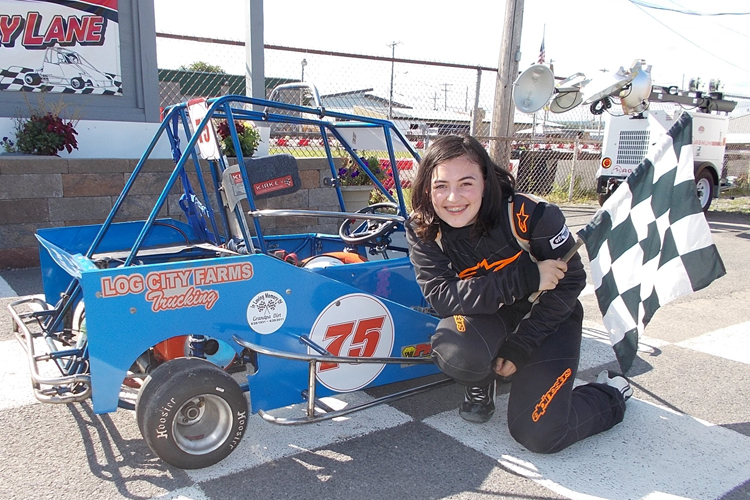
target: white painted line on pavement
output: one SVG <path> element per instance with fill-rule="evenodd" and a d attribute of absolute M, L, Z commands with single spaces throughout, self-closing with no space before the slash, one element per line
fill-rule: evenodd
<path fill-rule="evenodd" d="M 611 345 L 610 337 L 605 326 L 597 322 L 584 319 L 583 324 L 583 337 L 591 339 Z M 661 348 L 672 343 L 671 342 L 647 336 L 642 334 L 639 338 L 639 352 L 649 352 L 653 350 L 653 348 Z"/>
<path fill-rule="evenodd" d="M 0 276 L 0 298 L 5 298 L 16 297 L 17 295 L 16 293 L 4 279 Z"/>
<path fill-rule="evenodd" d="M 708 333 L 683 341 L 676 343 L 676 345 L 747 364 L 750 364 L 750 322 L 745 322 Z"/>
<path fill-rule="evenodd" d="M 593 338 L 585 329 L 581 345 L 581 353 L 578 370 L 580 371 L 601 366 L 610 362 L 615 362 L 616 358 L 614 352 L 608 339 L 602 339 L 597 336 Z"/>
<path fill-rule="evenodd" d="M 505 468 L 530 479 L 561 495 L 574 500 L 608 499 L 629 500 L 676 498 L 715 499 L 745 481 L 750 467 L 750 438 L 741 434 L 647 402 L 630 398 L 624 421 L 607 432 L 586 439 L 556 454 L 542 455 L 531 453 L 516 442 L 508 433 L 506 411 L 508 395 L 498 398 L 499 410 L 488 424 L 480 425 L 464 422 L 454 409 L 426 419 L 426 424 L 495 459 Z"/>
<path fill-rule="evenodd" d="M 344 418 L 312 424 L 292 426 L 280 426 L 265 421 L 258 415 L 250 416 L 243 440 L 235 451 L 220 463 L 207 468 L 185 471 L 193 481 L 202 482 L 251 468 L 284 457 L 300 454 L 316 448 L 407 423 L 412 421 L 411 417 L 387 405 L 379 405 Z M 341 400 L 351 405 L 369 401 L 373 399 L 362 391 L 329 398 L 323 398 L 324 402 L 335 409 L 342 407 Z M 270 412 L 274 416 L 287 418 L 304 416 L 305 404 L 299 404 Z M 344 460 L 349 457 L 331 456 L 332 462 Z"/>
<path fill-rule="evenodd" d="M 33 394 L 28 362 L 28 358 L 25 351 L 19 342 L 14 339 L 0 342 L 0 385 L 3 389 L 3 396 L 0 400 L 0 410 L 8 409 L 38 403 Z"/>
<path fill-rule="evenodd" d="M 155 498 L 152 500 L 210 500 L 198 486 L 194 486 L 192 487 L 184 488 L 176 490 Z"/>

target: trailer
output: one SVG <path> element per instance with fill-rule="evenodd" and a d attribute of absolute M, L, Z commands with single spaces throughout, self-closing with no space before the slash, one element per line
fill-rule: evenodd
<path fill-rule="evenodd" d="M 693 119 L 693 134 L 694 172 L 698 199 L 704 211 L 708 210 L 713 198 L 718 197 L 720 188 L 726 181 L 723 177 L 723 161 L 728 125 L 728 115 L 738 103 L 725 99 L 721 92 L 682 91 L 673 86 L 668 87 L 652 85 L 651 68 L 644 59 L 635 59 L 628 70 L 621 67 L 615 73 L 607 73 L 588 80 L 583 73 L 577 73 L 557 83 L 550 67 L 542 64 L 534 64 L 520 74 L 514 83 L 513 98 L 516 108 L 525 113 L 534 113 L 546 106 L 552 113 L 565 113 L 582 104 L 589 106 L 593 115 L 607 114 L 600 165 L 596 173 L 598 202 L 602 205 L 611 194 L 646 157 L 649 147 L 655 144 L 670 128 L 681 112 L 689 112 Z M 674 105 L 670 110 L 650 109 L 657 103 Z M 613 102 L 619 104 L 620 110 L 613 108 Z"/>
<path fill-rule="evenodd" d="M 645 109 L 635 114 L 606 114 L 601 160 L 597 174 L 597 192 L 600 204 L 604 202 L 618 185 L 625 180 L 646 156 L 650 146 L 658 142 L 659 138 L 666 134 L 681 112 L 688 112 L 692 118 L 692 145 L 694 160 L 694 172 L 697 196 L 704 211 L 708 210 L 713 199 L 719 196 L 720 188 L 726 181 L 723 166 L 729 119 L 727 113 L 733 109 L 737 102 L 725 100 L 720 93 L 705 94 L 698 91 L 679 91 L 674 88 L 653 87 L 649 103 L 675 103 L 673 109 Z"/>

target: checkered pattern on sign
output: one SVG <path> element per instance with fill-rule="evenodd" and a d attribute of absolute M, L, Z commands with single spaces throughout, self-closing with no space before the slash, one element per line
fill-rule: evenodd
<path fill-rule="evenodd" d="M 114 86 L 107 88 L 86 87 L 82 89 L 77 90 L 65 85 L 54 85 L 42 83 L 38 85 L 28 85 L 24 79 L 24 76 L 29 73 L 37 73 L 35 69 L 18 66 L 12 66 L 8 68 L 0 70 L 0 90 L 35 92 L 42 92 L 74 94 L 115 95 L 122 95 L 122 83 L 117 75 L 105 73 L 114 78 Z"/>
<path fill-rule="evenodd" d="M 599 306 L 621 368 L 625 371 L 629 369 L 636 354 L 638 338 L 659 307 L 678 297 L 703 288 L 726 272 L 711 236 L 710 231 L 696 196 L 693 174 L 692 133 L 692 118 L 685 112 L 672 128 L 649 153 L 647 157 L 606 202 L 588 225 L 577 233 L 585 242 L 591 263 L 591 269 Z"/>

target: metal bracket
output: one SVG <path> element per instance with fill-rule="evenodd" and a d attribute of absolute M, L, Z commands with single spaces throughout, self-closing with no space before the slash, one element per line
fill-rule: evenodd
<path fill-rule="evenodd" d="M 49 354 L 41 355 L 35 355 L 34 336 L 49 336 L 44 334 L 33 334 L 29 329 L 25 321 L 36 316 L 34 312 L 19 314 L 15 308 L 25 304 L 31 307 L 33 304 L 47 306 L 43 301 L 32 297 L 13 302 L 7 306 L 14 323 L 13 329 L 15 336 L 27 353 L 28 360 L 34 394 L 37 400 L 47 403 L 70 403 L 83 401 L 91 395 L 91 378 L 89 374 L 76 373 L 55 377 L 44 377 L 40 374 L 38 365 L 40 361 L 54 361 L 64 374 L 61 364 L 63 359 L 74 360 L 80 360 L 82 352 L 76 349 L 61 351 L 53 351 Z M 50 350 L 54 347 L 49 340 Z"/>

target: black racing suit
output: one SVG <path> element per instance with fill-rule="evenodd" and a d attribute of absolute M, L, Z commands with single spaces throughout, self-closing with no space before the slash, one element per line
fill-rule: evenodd
<path fill-rule="evenodd" d="M 487 385 L 494 379 L 493 360 L 498 357 L 513 361 L 518 371 L 513 375 L 508 407 L 508 422 L 511 435 L 526 448 L 539 453 L 554 453 L 579 440 L 610 428 L 622 420 L 625 408 L 624 399 L 618 391 L 605 385 L 591 384 L 572 389 L 580 356 L 583 310 L 577 298 L 585 285 L 585 273 L 580 256 L 576 254 L 568 261 L 568 270 L 555 288 L 544 293 L 533 303 L 529 301 L 529 296 L 538 290 L 540 278 L 536 261 L 562 258 L 575 243 L 558 207 L 526 195 L 516 194 L 513 199 L 515 208 L 504 202 L 499 225 L 479 237 L 473 227 L 453 228 L 441 222 L 438 241 L 420 241 L 408 222 L 407 236 L 417 281 L 427 301 L 442 319 L 432 339 L 433 358 L 441 370 L 462 385 L 473 386 Z M 515 223 L 509 222 L 511 210 Z M 518 243 L 524 242 L 528 252 Z"/>

